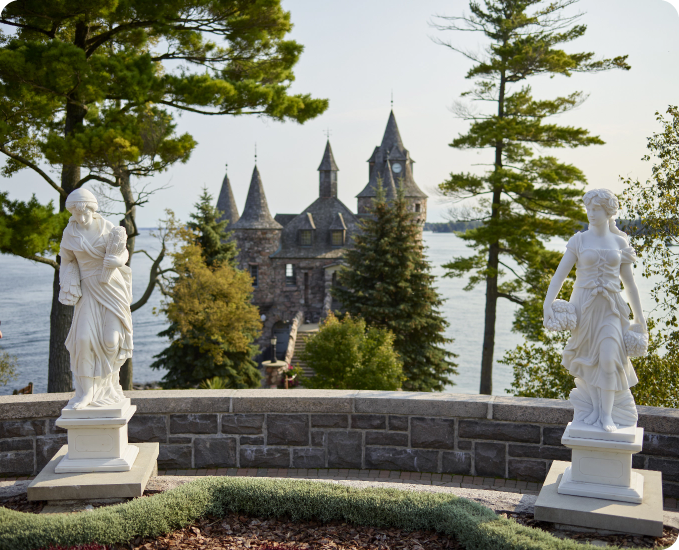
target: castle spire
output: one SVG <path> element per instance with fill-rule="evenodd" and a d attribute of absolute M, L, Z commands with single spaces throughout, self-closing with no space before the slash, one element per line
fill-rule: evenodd
<path fill-rule="evenodd" d="M 227 229 L 231 228 L 238 220 L 239 216 L 231 185 L 227 174 L 225 174 L 216 207 L 222 213 L 218 221 L 221 221 L 227 218 L 228 222 Z"/>
<path fill-rule="evenodd" d="M 233 229 L 282 229 L 282 226 L 274 220 L 270 213 L 264 191 L 261 176 L 256 165 L 255 165 L 243 213 L 238 222 L 233 225 Z"/>
<path fill-rule="evenodd" d="M 405 149 L 402 141 L 393 110 L 390 113 L 388 121 L 380 148 L 384 152 L 397 150 L 400 152 Z"/>
<path fill-rule="evenodd" d="M 339 169 L 336 164 L 330 143 L 328 138 L 322 161 L 318 168 L 319 174 L 319 196 L 322 198 L 337 197 L 337 173 Z"/>

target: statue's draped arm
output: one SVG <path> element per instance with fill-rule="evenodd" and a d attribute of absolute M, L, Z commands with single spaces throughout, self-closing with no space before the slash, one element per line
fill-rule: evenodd
<path fill-rule="evenodd" d="M 643 327 L 646 332 L 647 330 L 647 324 L 645 319 L 643 313 L 639 291 L 634 279 L 633 268 L 633 263 L 622 263 L 620 269 L 620 277 L 623 283 L 626 294 L 634 316 L 634 320 Z"/>
<path fill-rule="evenodd" d="M 60 287 L 59 300 L 62 304 L 74 306 L 82 295 L 80 284 L 80 274 L 76 258 L 73 252 L 65 248 L 61 248 L 59 255 L 62 259 L 59 275 L 60 279 Z"/>
<path fill-rule="evenodd" d="M 554 316 L 551 305 L 555 300 L 565 281 L 577 260 L 575 253 L 568 249 L 567 249 L 550 283 L 544 302 L 544 321 L 546 322 Z"/>

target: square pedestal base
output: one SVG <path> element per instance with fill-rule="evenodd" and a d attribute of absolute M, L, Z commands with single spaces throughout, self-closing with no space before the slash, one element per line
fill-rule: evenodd
<path fill-rule="evenodd" d="M 562 461 L 554 461 L 552 465 L 535 504 L 534 516 L 536 520 L 603 530 L 652 536 L 657 537 L 662 536 L 663 528 L 662 472 L 642 470 L 632 470 L 643 479 L 643 501 L 638 504 L 589 497 L 560 494 L 557 490 L 563 475 L 570 463 Z"/>
<path fill-rule="evenodd" d="M 69 473 L 60 474 L 55 472 L 56 467 L 67 453 L 67 445 L 63 446 L 29 485 L 27 491 L 27 497 L 29 501 L 42 500 L 83 500 L 113 498 L 132 498 L 141 496 L 150 477 L 157 474 L 157 460 L 159 449 L 159 443 L 135 443 L 135 447 L 139 449 L 137 457 L 130 471 L 121 472 Z"/>
<path fill-rule="evenodd" d="M 127 445 L 121 457 L 111 458 L 83 458 L 71 459 L 68 452 L 55 468 L 55 474 L 68 473 L 107 472 L 125 472 L 131 470 L 139 452 L 139 448 L 134 445 Z"/>

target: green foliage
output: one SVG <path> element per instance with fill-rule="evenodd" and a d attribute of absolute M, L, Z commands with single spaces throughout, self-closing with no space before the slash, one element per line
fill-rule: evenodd
<path fill-rule="evenodd" d="M 319 332 L 307 341 L 300 359 L 316 372 L 314 377 L 307 378 L 300 375 L 300 383 L 307 389 L 345 389 L 394 391 L 400 388 L 404 378 L 402 366 L 394 347 L 394 334 L 385 328 L 367 327 L 364 319 L 359 318 L 355 319 L 348 315 L 340 321 L 331 313 L 321 326 Z"/>
<path fill-rule="evenodd" d="M 212 266 L 216 263 L 229 263 L 235 266 L 237 251 L 235 241 L 231 238 L 233 233 L 225 231 L 230 220 L 217 221 L 221 213 L 213 205 L 213 198 L 204 187 L 198 203 L 194 205 L 197 212 L 190 214 L 191 220 L 186 226 L 198 235 L 197 242 L 201 247 L 203 256 L 208 266 Z"/>
<path fill-rule="evenodd" d="M 101 544 L 125 544 L 137 537 L 156 537 L 186 526 L 203 516 L 224 517 L 228 512 L 262 518 L 290 517 L 292 521 L 318 520 L 323 522 L 336 521 L 362 526 L 380 528 L 400 528 L 408 531 L 431 530 L 456 538 L 464 548 L 471 550 L 583 550 L 589 547 L 570 540 L 561 540 L 539 529 L 522 526 L 512 519 L 500 517 L 488 508 L 466 499 L 443 493 L 415 492 L 381 488 L 358 489 L 347 486 L 301 480 L 267 479 L 231 477 L 206 477 L 152 497 L 135 499 L 126 503 L 74 514 L 29 514 L 0 507 L 0 550 L 27 550 L 58 545 L 66 547 L 95 541 Z"/>
<path fill-rule="evenodd" d="M 212 377 L 214 378 L 203 380 L 199 385 L 199 389 L 229 389 L 229 383 L 227 379 L 219 377 Z"/>
<path fill-rule="evenodd" d="M 279 1 L 247 2 L 240 0 L 186 0 L 159 3 L 146 0 L 123 2 L 73 2 L 29 0 L 8 5 L 3 11 L 3 19 L 17 31 L 13 36 L 0 35 L 0 111 L 5 113 L 0 121 L 1 150 L 8 158 L 3 172 L 7 176 L 45 160 L 55 164 L 109 168 L 115 175 L 123 165 L 136 163 L 147 152 L 145 167 L 140 171 L 158 170 L 177 160 L 186 160 L 195 143 L 190 135 L 170 136 L 174 127 L 168 107 L 205 114 L 237 115 L 255 113 L 278 120 L 293 120 L 302 123 L 326 111 L 328 100 L 313 99 L 307 94 L 288 94 L 294 77 L 293 70 L 304 47 L 284 37 L 291 31 L 290 14 L 282 9 Z"/>
<path fill-rule="evenodd" d="M 29 202 L 9 201 L 7 193 L 0 192 L 0 253 L 11 254 L 39 261 L 52 261 L 44 257 L 49 254 L 54 254 L 58 252 L 61 236 L 70 216 L 69 212 L 55 213 L 52 200 L 46 205 L 40 204 L 34 194 Z"/>
<path fill-rule="evenodd" d="M 538 343 L 527 340 L 513 350 L 509 350 L 499 362 L 513 368 L 514 378 L 510 388 L 505 391 L 516 396 L 558 399 L 567 400 L 571 390 L 575 388 L 574 377 L 562 366 L 562 353 L 569 335 L 565 333 L 556 333 L 556 335 L 546 334 L 542 340 Z"/>
<path fill-rule="evenodd" d="M 453 341 L 444 335 L 448 325 L 439 310 L 443 302 L 434 285 L 434 277 L 430 272 L 430 266 L 425 258 L 420 236 L 420 227 L 414 215 L 410 212 L 401 185 L 393 202 L 387 203 L 380 183 L 377 196 L 373 203 L 371 215 L 361 222 L 361 232 L 354 237 L 354 247 L 347 250 L 345 257 L 347 268 L 339 272 L 339 286 L 333 289 L 333 294 L 352 316 L 364 319 L 369 326 L 385 328 L 395 334 L 394 346 L 402 361 L 405 378 L 402 389 L 410 391 L 441 391 L 452 383 L 451 376 L 457 373 L 455 364 L 450 359 L 457 356 L 444 348 Z"/>
<path fill-rule="evenodd" d="M 569 76 L 576 72 L 596 72 L 616 68 L 629 69 L 625 57 L 595 60 L 593 53 L 569 53 L 558 47 L 582 36 L 587 26 L 574 23 L 579 16 L 563 15 L 563 10 L 573 4 L 575 0 L 559 0 L 550 3 L 540 0 L 485 0 L 470 3 L 471 16 L 463 17 L 442 17 L 441 30 L 481 32 L 490 42 L 483 55 L 465 52 L 450 44 L 444 44 L 470 58 L 475 63 L 465 77 L 476 82 L 475 87 L 462 95 L 476 102 L 493 105 L 493 112 L 480 112 L 464 104 L 457 104 L 456 111 L 461 118 L 471 121 L 468 132 L 454 139 L 449 146 L 459 149 L 491 149 L 493 155 L 486 164 L 492 167 L 480 174 L 453 173 L 439 187 L 443 194 L 458 202 L 472 201 L 465 220 L 484 222 L 479 227 L 468 230 L 461 236 L 476 253 L 470 257 L 457 257 L 444 266 L 451 277 L 469 277 L 466 291 L 483 282 L 486 286 L 486 323 L 483 349 L 481 393 L 492 393 L 492 371 L 496 302 L 500 297 L 522 304 L 522 294 L 533 290 L 522 272 L 556 264 L 558 254 L 544 248 L 545 241 L 555 237 L 567 238 L 579 228 L 578 222 L 586 219 L 580 200 L 586 179 L 579 169 L 552 156 L 535 156 L 546 148 L 581 147 L 604 143 L 584 129 L 544 122 L 550 117 L 562 115 L 579 106 L 587 96 L 579 92 L 549 100 L 533 98 L 531 87 L 523 82 L 531 77 L 545 74 Z M 519 270 L 509 268 L 503 258 L 511 258 Z"/>
<path fill-rule="evenodd" d="M 11 381 L 17 379 L 17 365 L 18 361 L 16 356 L 11 356 L 8 352 L 4 351 L 0 347 L 0 386 L 6 386 Z"/>
<path fill-rule="evenodd" d="M 169 222 L 181 246 L 172 255 L 175 274 L 161 309 L 170 322 L 170 326 L 158 334 L 171 340 L 170 345 L 158 354 L 152 368 L 169 370 L 163 377 L 163 386 L 169 388 L 197 387 L 202 384 L 237 389 L 260 387 L 261 376 L 254 359 L 259 350 L 253 343 L 262 331 L 258 309 L 251 304 L 252 289 L 250 275 L 233 266 L 236 249 L 225 230 L 225 224 L 216 222 L 217 213 L 211 205 L 212 197 L 204 191 L 192 217 L 191 228 L 178 228 L 176 221 Z M 207 248 L 200 246 L 203 241 Z"/>
<path fill-rule="evenodd" d="M 649 138 L 647 146 L 650 152 L 642 158 L 648 162 L 655 158 L 651 179 L 643 183 L 629 178 L 623 180 L 626 186 L 621 203 L 628 217 L 636 220 L 630 240 L 643 264 L 643 276 L 657 280 L 651 292 L 656 305 L 655 312 L 664 329 L 671 347 L 679 349 L 679 319 L 677 315 L 679 304 L 679 253 L 676 247 L 679 243 L 679 107 L 669 105 L 666 119 L 661 113 L 656 113 L 656 119 L 662 126 L 662 131 Z"/>

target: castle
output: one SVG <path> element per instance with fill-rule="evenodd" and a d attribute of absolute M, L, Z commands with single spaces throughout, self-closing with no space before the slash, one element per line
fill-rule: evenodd
<path fill-rule="evenodd" d="M 271 336 L 278 337 L 277 355 L 285 354 L 291 321 L 296 315 L 306 323 L 317 323 L 333 307 L 330 289 L 335 282 L 337 270 L 341 268 L 344 251 L 352 246 L 353 238 L 359 230 L 359 219 L 369 214 L 371 204 L 376 194 L 379 177 L 388 197 L 395 196 L 397 182 L 402 183 L 409 206 L 423 225 L 426 219 L 427 196 L 416 184 L 413 175 L 413 161 L 403 144 L 393 111 L 391 111 L 381 144 L 375 148 L 369 160 L 369 176 L 367 185 L 357 196 L 357 215 L 338 199 L 338 168 L 328 139 L 319 169 L 319 194 L 317 199 L 299 214 L 277 214 L 273 218 L 269 210 L 260 173 L 255 165 L 243 213 L 239 216 L 228 176 L 225 176 L 216 206 L 229 221 L 228 229 L 233 232 L 239 250 L 238 263 L 240 268 L 249 272 L 253 280 L 253 303 L 258 306 L 263 319 L 263 331 L 259 343 L 260 349 L 267 350 Z"/>

